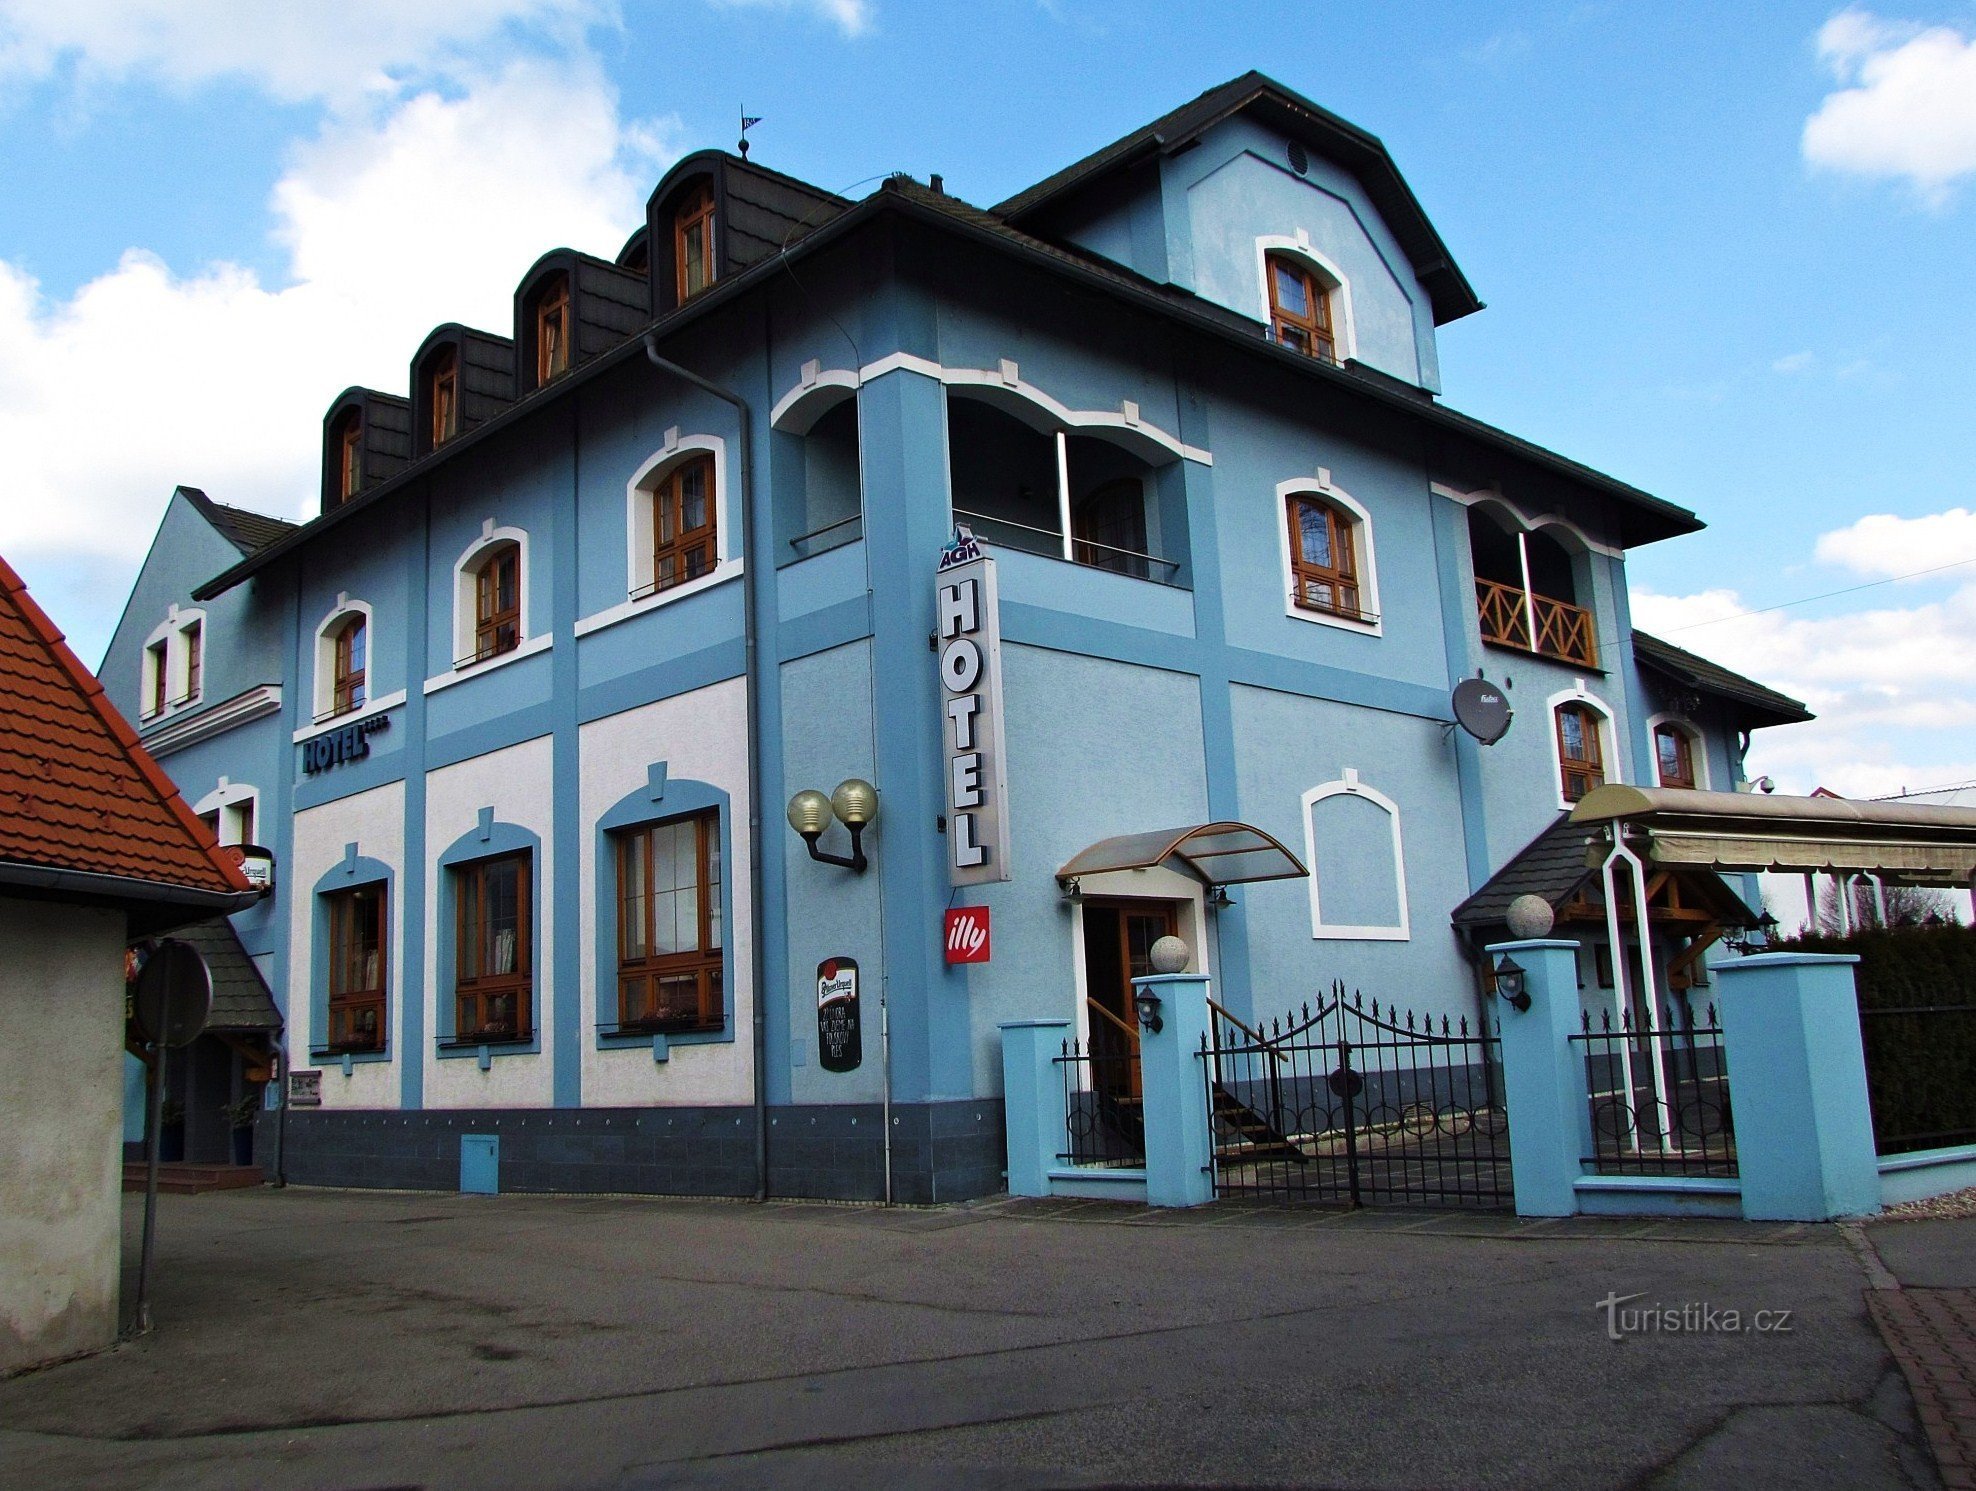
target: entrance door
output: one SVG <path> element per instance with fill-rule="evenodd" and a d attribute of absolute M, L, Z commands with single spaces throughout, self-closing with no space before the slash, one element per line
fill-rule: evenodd
<path fill-rule="evenodd" d="M 1110 1096 L 1136 1099 L 1140 1096 L 1139 1035 L 1131 979 L 1151 974 L 1150 949 L 1159 937 L 1177 934 L 1177 905 L 1171 902 L 1090 900 L 1084 903 L 1084 952 L 1088 1020 L 1094 1084 Z"/>

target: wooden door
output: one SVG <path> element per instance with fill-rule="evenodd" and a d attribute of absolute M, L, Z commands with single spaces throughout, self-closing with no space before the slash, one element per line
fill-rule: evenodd
<path fill-rule="evenodd" d="M 1084 906 L 1086 996 L 1094 1084 L 1116 1096 L 1140 1097 L 1139 1036 L 1131 979 L 1151 974 L 1150 949 L 1159 937 L 1177 934 L 1178 906 L 1170 901 L 1085 901 Z"/>

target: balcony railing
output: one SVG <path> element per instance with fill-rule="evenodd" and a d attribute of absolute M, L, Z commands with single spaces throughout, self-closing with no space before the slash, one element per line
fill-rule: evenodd
<path fill-rule="evenodd" d="M 1524 591 L 1516 586 L 1478 577 L 1475 582 L 1482 641 L 1590 667 L 1597 667 L 1595 632 L 1591 611 L 1570 603 Z"/>
<path fill-rule="evenodd" d="M 1171 585 L 1180 567 L 1178 561 L 1073 535 L 1067 554 L 1061 530 L 1043 528 L 955 507 L 955 517 L 967 523 L 979 539 L 992 547 L 999 546 L 1052 558 L 1069 558 L 1072 563 Z"/>

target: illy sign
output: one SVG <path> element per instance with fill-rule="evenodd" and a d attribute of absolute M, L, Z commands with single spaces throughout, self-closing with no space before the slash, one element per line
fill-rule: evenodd
<path fill-rule="evenodd" d="M 1010 880 L 1010 867 L 997 588 L 994 561 L 982 555 L 972 535 L 961 529 L 944 551 L 937 576 L 936 611 L 948 800 L 948 837 L 951 884 L 958 886 Z"/>
<path fill-rule="evenodd" d="M 985 963 L 991 960 L 991 925 L 989 908 L 983 907 L 961 907 L 946 910 L 944 927 L 945 957 L 948 964 Z"/>

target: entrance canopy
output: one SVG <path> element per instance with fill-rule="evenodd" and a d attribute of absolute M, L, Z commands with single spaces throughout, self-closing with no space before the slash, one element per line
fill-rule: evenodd
<path fill-rule="evenodd" d="M 1057 872 L 1059 883 L 1106 872 L 1141 869 L 1171 864 L 1190 873 L 1210 886 L 1303 877 L 1307 872 L 1297 857 L 1266 832 L 1240 822 L 1216 822 L 1115 837 L 1098 841 L 1070 858 Z"/>
<path fill-rule="evenodd" d="M 1595 789 L 1576 804 L 1568 820 L 1572 825 L 1614 824 L 1637 854 L 1663 868 L 1702 868 L 1725 872 L 1783 871 L 1799 873 L 1870 874 L 1895 884 L 1968 887 L 1976 873 L 1976 809 L 1921 804 L 1613 785 Z"/>

